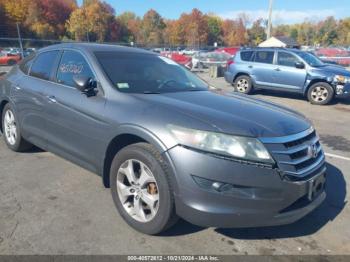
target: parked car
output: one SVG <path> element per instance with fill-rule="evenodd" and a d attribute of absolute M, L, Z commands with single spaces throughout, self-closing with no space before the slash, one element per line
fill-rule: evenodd
<path fill-rule="evenodd" d="M 212 66 L 219 66 L 226 67 L 227 63 L 227 62 L 231 57 L 231 55 L 227 53 L 223 52 L 209 52 L 205 53 L 199 53 L 193 56 L 192 59 L 192 64 L 193 68 L 202 68 Z"/>
<path fill-rule="evenodd" d="M 232 56 L 233 56 L 241 49 L 238 47 L 224 47 L 216 49 L 217 52 L 224 52 L 230 54 Z"/>
<path fill-rule="evenodd" d="M 105 186 L 110 187 L 114 203 L 124 220 L 132 227 L 146 234 L 156 234 L 172 226 L 179 216 L 192 223 L 202 226 L 227 227 L 249 227 L 278 225 L 291 223 L 303 217 L 320 205 L 325 198 L 325 157 L 318 137 L 311 123 L 302 115 L 290 109 L 240 94 L 214 92 L 208 89 L 208 85 L 192 73 L 173 61 L 154 53 L 134 48 L 106 45 L 69 43 L 47 47 L 40 50 L 10 71 L 0 83 L 0 112 L 2 116 L 1 129 L 6 144 L 12 151 L 24 151 L 35 145 L 69 160 L 101 176 Z"/>
<path fill-rule="evenodd" d="M 17 54 L 6 53 L 0 52 L 0 65 L 6 65 L 11 66 L 16 64 L 21 60 L 21 56 Z"/>
<path fill-rule="evenodd" d="M 312 104 L 323 105 L 330 103 L 334 97 L 348 97 L 350 94 L 350 72 L 339 66 L 323 63 L 314 55 L 307 52 L 296 49 L 264 48 L 258 48 L 254 49 L 247 49 L 239 51 L 225 73 L 225 80 L 234 85 L 235 91 L 247 94 L 251 93 L 255 89 L 266 89 L 299 93 L 307 97 Z"/>

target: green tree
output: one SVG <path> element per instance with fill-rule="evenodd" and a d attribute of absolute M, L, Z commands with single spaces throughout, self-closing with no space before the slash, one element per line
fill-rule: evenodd
<path fill-rule="evenodd" d="M 220 17 L 213 15 L 209 15 L 207 16 L 208 30 L 208 43 L 209 45 L 213 45 L 215 42 L 220 43 L 222 42 L 222 29 L 221 31 L 222 25 L 222 20 Z"/>
<path fill-rule="evenodd" d="M 257 45 L 266 39 L 266 34 L 265 29 L 266 29 L 265 25 L 266 23 L 263 19 L 259 19 L 255 21 L 254 21 L 251 28 L 248 30 L 249 42 L 252 45 Z"/>

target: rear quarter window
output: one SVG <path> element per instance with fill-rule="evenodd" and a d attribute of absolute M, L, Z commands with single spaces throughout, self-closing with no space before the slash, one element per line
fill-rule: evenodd
<path fill-rule="evenodd" d="M 34 59 L 34 55 L 31 56 L 24 60 L 23 61 L 19 66 L 20 70 L 25 74 L 28 75 L 29 71 L 30 68 L 32 64 Z"/>

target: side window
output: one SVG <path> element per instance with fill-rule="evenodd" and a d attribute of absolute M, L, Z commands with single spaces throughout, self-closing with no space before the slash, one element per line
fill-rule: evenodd
<path fill-rule="evenodd" d="M 50 78 L 51 73 L 57 58 L 59 51 L 50 51 L 39 54 L 33 63 L 32 68 L 31 66 L 30 74 L 31 76 L 46 80 L 49 80 Z"/>
<path fill-rule="evenodd" d="M 19 66 L 22 72 L 27 75 L 29 72 L 29 70 L 31 66 L 32 65 L 34 60 L 34 56 L 32 56 L 32 57 L 25 60 L 19 65 L 21 66 Z"/>
<path fill-rule="evenodd" d="M 274 55 L 274 51 L 257 51 L 255 55 L 255 62 L 261 63 L 272 64 L 273 62 Z"/>
<path fill-rule="evenodd" d="M 83 56 L 79 53 L 75 51 L 65 51 L 60 62 L 57 73 L 57 81 L 62 84 L 74 87 L 74 83 L 73 78 L 74 75 L 82 75 L 94 78 L 94 76 L 90 68 L 90 67 Z"/>
<path fill-rule="evenodd" d="M 277 61 L 278 65 L 285 66 L 287 66 L 294 67 L 296 62 L 300 62 L 300 60 L 295 56 L 289 53 L 285 52 L 278 52 L 278 56 Z"/>
<path fill-rule="evenodd" d="M 243 51 L 242 53 L 241 51 L 240 57 L 241 55 L 241 60 L 244 61 L 251 61 L 253 53 L 253 51 Z"/>

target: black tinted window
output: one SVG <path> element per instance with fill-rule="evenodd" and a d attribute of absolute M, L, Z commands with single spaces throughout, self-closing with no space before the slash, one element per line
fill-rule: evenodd
<path fill-rule="evenodd" d="M 283 52 L 279 52 L 278 55 L 277 61 L 278 65 L 294 67 L 296 62 L 297 62 L 301 61 L 296 57 L 293 55 L 289 53 Z"/>
<path fill-rule="evenodd" d="M 76 75 L 81 75 L 89 77 L 94 78 L 94 76 L 90 68 L 90 67 L 85 59 L 80 53 L 73 51 L 65 51 L 60 62 L 57 74 L 57 80 L 59 83 L 71 86 L 74 86 L 73 76 Z"/>
<path fill-rule="evenodd" d="M 240 57 L 241 55 L 241 60 L 246 61 L 251 61 L 253 53 L 253 51 L 243 51 L 245 52 L 241 52 Z"/>
<path fill-rule="evenodd" d="M 272 51 L 257 51 L 255 55 L 255 62 L 271 64 L 273 63 L 274 52 Z"/>
<path fill-rule="evenodd" d="M 29 57 L 23 61 L 19 67 L 20 67 L 20 69 L 24 72 L 22 73 L 28 74 L 30 67 L 32 64 L 34 60 L 34 56 L 30 56 L 32 57 Z"/>
<path fill-rule="evenodd" d="M 49 80 L 52 70 L 58 54 L 60 52 L 56 51 L 48 51 L 50 52 L 45 52 L 38 55 L 33 64 L 30 71 L 30 75 L 36 77 L 46 80 Z"/>

